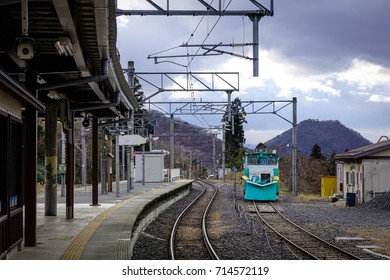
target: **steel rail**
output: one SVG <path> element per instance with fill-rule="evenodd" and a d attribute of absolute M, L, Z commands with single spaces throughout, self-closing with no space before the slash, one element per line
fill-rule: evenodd
<path fill-rule="evenodd" d="M 211 258 L 215 260 L 219 260 L 219 258 L 212 246 L 210 241 L 208 237 L 207 230 L 206 221 L 208 212 L 213 201 L 214 200 L 218 190 L 215 186 L 207 182 L 196 180 L 198 184 L 204 187 L 204 188 L 200 194 L 182 211 L 176 220 L 172 228 L 170 237 L 169 246 L 169 253 L 172 260 L 176 260 L 175 247 L 176 243 L 175 239 L 178 227 L 183 217 L 206 192 L 208 188 L 203 184 L 201 182 L 214 186 L 215 190 L 212 197 L 208 203 L 204 212 L 202 216 L 202 238 L 205 246 Z"/>
<path fill-rule="evenodd" d="M 254 207 L 259 218 L 273 231 L 281 238 L 297 249 L 301 251 L 307 255 L 312 259 L 318 259 L 313 255 L 300 247 L 300 246 L 296 244 L 291 240 L 286 237 L 280 233 L 266 221 L 264 217 L 261 215 L 255 202 L 253 202 L 254 206 Z"/>
<path fill-rule="evenodd" d="M 207 226 L 206 227 L 207 216 L 210 209 L 211 205 L 214 200 L 216 195 L 218 192 L 218 188 L 215 186 L 207 182 L 203 181 L 201 182 L 208 184 L 213 187 L 215 188 L 215 189 L 214 193 L 207 206 L 202 218 L 202 233 L 205 244 L 210 255 L 214 260 L 219 260 L 219 258 L 212 245 L 208 237 Z"/>
<path fill-rule="evenodd" d="M 207 189 L 207 187 L 204 187 L 203 191 L 182 211 L 176 220 L 172 228 L 170 237 L 169 246 L 169 252 L 171 260 L 175 260 L 175 238 L 177 230 L 178 227 L 180 222 L 183 217 L 194 204 L 194 203 L 200 199 L 200 197 L 204 195 Z"/>
<path fill-rule="evenodd" d="M 277 214 L 287 222 L 310 236 L 316 240 L 329 247 L 336 251 L 345 255 L 350 259 L 361 259 L 356 256 L 336 246 L 317 236 L 306 230 L 289 219 L 282 214 L 272 202 L 268 203 L 273 207 Z M 253 202 L 256 212 L 260 219 L 272 230 L 280 237 L 287 242 L 300 251 L 307 255 L 310 259 L 319 260 L 317 256 L 310 252 L 306 250 L 292 240 L 283 235 L 268 222 L 266 220 L 260 213 L 258 208 L 255 202 Z"/>
<path fill-rule="evenodd" d="M 356 256 L 334 245 L 323 239 L 312 233 L 300 226 L 295 223 L 282 214 L 272 202 L 270 202 L 270 203 L 277 213 L 284 219 L 288 222 L 297 227 L 301 230 L 305 232 L 311 236 L 322 242 L 335 250 L 348 256 L 352 259 L 361 259 Z"/>

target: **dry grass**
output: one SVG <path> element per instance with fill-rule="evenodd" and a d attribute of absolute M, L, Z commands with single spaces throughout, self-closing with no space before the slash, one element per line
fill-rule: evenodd
<path fill-rule="evenodd" d="M 179 237 L 184 240 L 196 240 L 200 238 L 201 238 L 202 234 L 201 233 L 201 229 L 197 227 L 187 226 L 181 226 L 179 231 L 178 234 Z"/>
<path fill-rule="evenodd" d="M 372 251 L 389 256 L 390 256 L 390 233 L 389 231 L 384 229 L 370 228 L 358 228 L 356 229 L 352 229 L 349 231 L 352 236 L 358 236 L 368 240 L 372 240 L 379 248 L 373 249 L 371 249 Z"/>
<path fill-rule="evenodd" d="M 209 218 L 213 221 L 220 220 L 221 215 L 220 211 L 214 211 L 209 214 Z"/>
<path fill-rule="evenodd" d="M 301 193 L 297 195 L 296 200 L 300 202 L 307 203 L 309 203 L 321 201 L 329 201 L 327 197 L 321 197 L 320 195 L 310 194 L 303 194 Z"/>
<path fill-rule="evenodd" d="M 232 226 L 226 226 L 221 220 L 221 215 L 220 211 L 212 211 L 214 212 L 210 212 L 208 218 L 208 224 L 211 232 L 209 233 L 213 234 L 214 238 L 218 238 L 222 236 L 223 236 L 224 233 L 231 231 Z"/>

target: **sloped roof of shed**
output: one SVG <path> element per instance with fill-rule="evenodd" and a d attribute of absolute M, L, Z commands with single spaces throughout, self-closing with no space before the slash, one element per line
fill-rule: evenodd
<path fill-rule="evenodd" d="M 386 141 L 382 141 L 362 147 L 348 151 L 344 153 L 336 155 L 334 158 L 338 160 L 349 159 L 357 159 L 372 155 L 373 154 L 390 149 L 390 140 L 384 140 Z"/>

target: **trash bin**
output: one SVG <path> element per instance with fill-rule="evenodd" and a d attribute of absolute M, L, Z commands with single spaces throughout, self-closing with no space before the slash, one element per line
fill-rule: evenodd
<path fill-rule="evenodd" d="M 349 207 L 355 206 L 356 200 L 356 193 L 347 193 L 346 196 L 346 206 L 350 206 Z"/>

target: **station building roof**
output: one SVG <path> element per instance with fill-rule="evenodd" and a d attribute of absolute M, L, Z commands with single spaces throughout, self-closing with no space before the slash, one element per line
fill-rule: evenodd
<path fill-rule="evenodd" d="M 17 100 L 24 106 L 28 107 L 32 107 L 38 110 L 38 111 L 42 111 L 45 109 L 45 105 L 34 96 L 22 86 L 5 73 L 1 68 L 0 70 L 0 88 L 1 88 Z"/>
<path fill-rule="evenodd" d="M 341 154 L 337 154 L 334 158 L 334 159 L 339 160 L 353 160 L 365 158 L 373 155 L 383 151 L 390 150 L 390 140 L 386 139 L 388 140 L 380 141 L 376 142 L 378 143 L 371 144 L 366 146 L 351 150 Z"/>
<path fill-rule="evenodd" d="M 116 48 L 117 31 L 115 9 L 115 1 L 97 0 L 79 0 L 75 1 L 59 0 L 8 0 L 0 2 L 0 68 L 17 82 L 24 85 L 27 71 L 36 75 L 36 87 L 38 100 L 43 103 L 58 103 L 63 102 L 69 104 L 76 113 L 84 110 L 99 117 L 109 117 L 124 116 L 138 105 L 133 93 L 125 78 L 119 60 L 119 54 Z M 30 92 L 34 97 L 36 92 Z M 27 6 L 22 5 L 27 2 Z"/>

